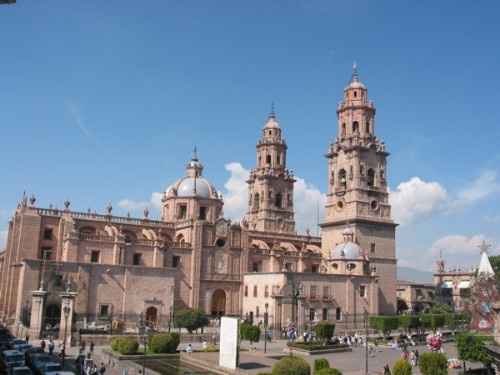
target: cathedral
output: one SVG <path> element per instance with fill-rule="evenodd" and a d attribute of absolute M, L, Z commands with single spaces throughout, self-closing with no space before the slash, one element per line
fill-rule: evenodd
<path fill-rule="evenodd" d="M 296 233 L 294 213 L 294 175 L 287 167 L 287 142 L 274 110 L 268 115 L 256 145 L 256 163 L 248 178 L 248 205 L 246 214 L 237 222 L 223 218 L 223 198 L 207 177 L 202 163 L 195 152 L 186 166 L 185 174 L 163 192 L 160 220 L 152 220 L 147 209 L 141 218 L 116 216 L 110 203 L 103 213 L 73 211 L 68 200 L 62 209 L 39 207 L 35 196 L 23 196 L 9 224 L 5 251 L 0 254 L 0 319 L 12 327 L 25 327 L 35 339 L 51 327 L 74 329 L 92 327 L 117 321 L 126 329 L 133 329 L 140 318 L 161 330 L 169 326 L 176 310 L 187 308 L 199 308 L 212 316 L 239 316 L 257 323 L 268 317 L 269 325 L 278 330 L 294 323 L 299 329 L 320 320 L 336 321 L 337 325 L 360 324 L 365 314 L 394 314 L 396 310 L 396 285 L 395 224 L 391 218 L 387 181 L 387 153 L 384 143 L 376 136 L 375 107 L 354 66 L 352 76 L 337 107 L 337 138 L 326 151 L 328 190 L 320 237 Z"/>

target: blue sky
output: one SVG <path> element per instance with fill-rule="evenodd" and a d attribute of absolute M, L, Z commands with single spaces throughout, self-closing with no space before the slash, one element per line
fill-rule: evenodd
<path fill-rule="evenodd" d="M 396 210 L 403 222 L 398 231 L 398 252 L 401 263 L 428 270 L 439 246 L 454 264 L 478 262 L 477 242 L 485 238 L 494 244 L 493 254 L 498 252 L 500 216 L 500 141 L 500 49 L 499 2 L 413 1 L 251 1 L 92 1 L 18 0 L 17 5 L 0 6 L 0 115 L 1 139 L 0 230 L 5 229 L 7 220 L 24 190 L 36 193 L 40 206 L 59 205 L 68 197 L 74 209 L 102 211 L 110 200 L 117 212 L 138 211 L 150 201 L 151 193 L 160 191 L 181 176 L 193 145 L 197 144 L 207 177 L 228 196 L 227 213 L 236 216 L 242 209 L 239 197 L 245 172 L 254 165 L 256 140 L 273 100 L 289 146 L 288 164 L 303 181 L 297 193 L 305 199 L 298 216 L 302 228 L 314 225 L 314 207 L 326 188 L 326 161 L 323 154 L 336 133 L 336 105 L 349 78 L 353 61 L 357 60 L 361 77 L 377 107 L 377 134 L 384 139 L 391 154 L 388 172 Z"/>

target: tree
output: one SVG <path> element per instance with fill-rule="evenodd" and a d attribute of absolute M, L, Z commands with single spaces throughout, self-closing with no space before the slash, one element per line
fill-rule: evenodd
<path fill-rule="evenodd" d="M 254 342 L 259 342 L 261 333 L 260 328 L 257 326 L 252 325 L 247 322 L 245 322 L 240 325 L 240 336 L 241 340 L 246 340 L 250 342 L 251 345 Z"/>
<path fill-rule="evenodd" d="M 200 309 L 186 309 L 184 310 L 180 310 L 175 313 L 174 323 L 178 327 L 182 327 L 187 329 L 190 334 L 195 330 L 207 326 L 209 322 L 208 318 L 204 312 Z"/>
<path fill-rule="evenodd" d="M 468 332 L 464 332 L 457 335 L 456 340 L 456 344 L 459 357 L 463 362 L 464 367 L 464 371 L 465 369 L 466 361 L 477 362 L 481 362 L 483 365 L 488 366 L 492 363 L 489 357 L 485 352 L 483 347 L 483 343 L 488 340 L 486 337 L 482 336 L 475 335 Z"/>
<path fill-rule="evenodd" d="M 322 341 L 324 345 L 331 339 L 334 334 L 335 330 L 335 324 L 330 323 L 327 321 L 321 321 L 315 326 L 314 330 L 317 337 Z"/>
<path fill-rule="evenodd" d="M 381 332 L 386 336 L 388 336 L 392 330 L 396 330 L 399 325 L 399 320 L 397 316 L 371 316 L 369 319 L 369 324 L 372 329 L 375 329 Z"/>
<path fill-rule="evenodd" d="M 419 359 L 419 369 L 423 375 L 448 375 L 448 363 L 447 358 L 444 354 L 436 352 L 426 352 L 421 355 Z"/>
<path fill-rule="evenodd" d="M 180 342 L 180 338 L 179 334 L 175 332 L 167 333 L 156 334 L 151 337 L 149 341 L 149 347 L 153 353 L 175 353 Z"/>
<path fill-rule="evenodd" d="M 398 360 L 397 360 L 393 367 L 392 375 L 411 375 L 412 373 L 412 367 L 408 361 L 402 358 Z"/>
<path fill-rule="evenodd" d="M 490 256 L 489 259 L 492 267 L 495 273 L 497 288 L 499 291 L 500 289 L 500 255 L 495 255 L 497 256 Z"/>
<path fill-rule="evenodd" d="M 314 364 L 314 371 L 315 375 L 319 370 L 321 370 L 325 368 L 330 368 L 330 366 L 328 360 L 324 358 L 318 358 L 320 359 L 315 359 Z"/>

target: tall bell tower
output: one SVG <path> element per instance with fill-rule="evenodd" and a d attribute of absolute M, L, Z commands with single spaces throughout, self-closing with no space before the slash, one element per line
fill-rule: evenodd
<path fill-rule="evenodd" d="M 325 209 L 325 219 L 322 225 L 322 250 L 326 257 L 337 244 L 342 242 L 342 232 L 347 228 L 353 231 L 355 241 L 369 258 L 374 271 L 379 277 L 379 307 L 380 313 L 392 314 L 396 312 L 396 275 L 395 232 L 396 224 L 392 221 L 387 182 L 387 158 L 389 154 L 386 150 L 384 142 L 377 138 L 375 131 L 375 106 L 368 98 L 368 89 L 360 81 L 356 65 L 354 65 L 351 79 L 344 91 L 344 97 L 337 107 L 338 129 L 336 141 L 330 145 L 326 156 L 328 160 L 328 191 Z"/>
<path fill-rule="evenodd" d="M 262 135 L 256 146 L 257 160 L 256 168 L 252 169 L 247 183 L 249 192 L 247 219 L 251 230 L 281 232 L 295 233 L 295 227 L 293 201 L 293 187 L 295 180 L 293 174 L 286 167 L 286 158 L 287 146 L 273 108 L 267 119 L 266 123 L 262 130 Z"/>

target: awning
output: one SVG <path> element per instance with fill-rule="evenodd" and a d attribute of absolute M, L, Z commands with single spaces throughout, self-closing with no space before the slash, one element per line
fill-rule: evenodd
<path fill-rule="evenodd" d="M 461 281 L 459 284 L 459 289 L 466 289 L 470 288 L 470 283 L 471 285 L 470 281 Z"/>
<path fill-rule="evenodd" d="M 448 288 L 452 289 L 453 287 L 453 282 L 451 281 L 446 281 L 442 283 L 441 286 L 443 288 Z"/>

